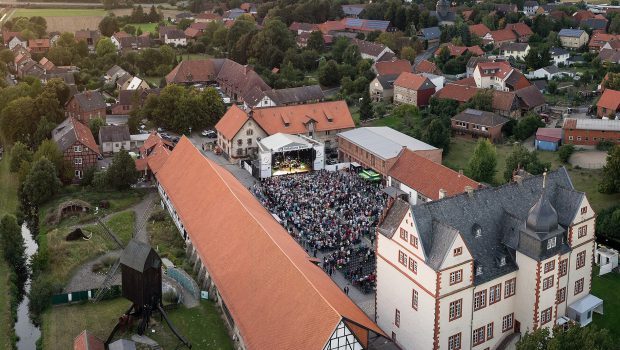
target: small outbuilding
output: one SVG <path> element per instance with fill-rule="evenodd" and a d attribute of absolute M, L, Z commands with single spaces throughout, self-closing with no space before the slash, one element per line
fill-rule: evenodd
<path fill-rule="evenodd" d="M 589 294 L 584 297 L 569 305 L 567 309 L 567 316 L 571 319 L 580 324 L 581 328 L 585 326 L 592 322 L 592 315 L 594 311 L 602 315 L 603 313 L 603 300 L 591 294 Z"/>
<path fill-rule="evenodd" d="M 557 151 L 561 145 L 562 139 L 562 128 L 539 128 L 537 131 L 535 141 L 535 147 L 537 150 L 552 151 Z"/>
<path fill-rule="evenodd" d="M 110 126 L 102 126 L 99 131 L 99 142 L 103 153 L 116 153 L 123 149 L 127 151 L 131 150 L 131 136 L 127 125 L 112 125 Z"/>

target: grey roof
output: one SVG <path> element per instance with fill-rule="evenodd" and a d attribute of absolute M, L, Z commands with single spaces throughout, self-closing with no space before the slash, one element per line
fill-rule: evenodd
<path fill-rule="evenodd" d="M 539 88 L 534 85 L 530 85 L 530 86 L 520 89 L 515 92 L 521 104 L 521 106 L 527 109 L 532 109 L 544 105 L 545 103 L 544 95 L 540 92 Z"/>
<path fill-rule="evenodd" d="M 173 30 L 168 30 L 165 35 L 167 39 L 181 39 L 186 37 L 185 32 L 177 29 L 171 29 Z"/>
<path fill-rule="evenodd" d="M 390 159 L 395 157 L 406 147 L 413 151 L 424 150 L 435 150 L 437 148 L 388 127 L 364 127 L 354 129 L 337 134 L 341 137 L 378 156 L 383 159 Z"/>
<path fill-rule="evenodd" d="M 520 184 L 515 182 L 496 187 L 490 187 L 438 200 L 417 205 L 411 207 L 412 215 L 420 240 L 423 252 L 431 267 L 438 269 L 456 235 L 460 235 L 473 256 L 475 267 L 482 266 L 482 274 L 474 276 L 474 283 L 478 285 L 518 269 L 515 259 L 515 249 L 526 250 L 524 254 L 531 253 L 519 245 L 519 233 L 524 230 L 526 220 L 533 206 L 539 201 L 543 191 L 543 176 L 531 176 L 523 179 Z M 584 193 L 575 191 L 566 169 L 562 167 L 555 171 L 549 172 L 546 179 L 546 195 L 550 205 L 557 211 L 560 232 L 570 225 L 579 209 Z M 398 226 L 393 224 L 398 220 L 398 215 L 402 221 L 405 212 L 400 206 L 405 202 L 399 199 L 392 208 L 396 208 L 393 213 L 388 212 L 386 218 L 379 228 L 380 233 L 391 238 Z M 560 251 L 568 251 L 568 247 L 561 239 L 558 243 Z M 506 258 L 506 264 L 502 266 L 499 262 L 502 256 Z M 480 229 L 480 237 L 475 235 L 477 229 Z"/>
<path fill-rule="evenodd" d="M 106 76 L 113 80 L 125 75 L 129 73 L 128 72 L 124 70 L 124 69 L 117 65 L 114 65 L 113 67 L 109 69 L 106 73 Z"/>
<path fill-rule="evenodd" d="M 559 72 L 560 72 L 560 70 L 557 66 L 551 65 L 546 67 L 540 68 L 546 71 L 551 74 L 555 74 Z"/>
<path fill-rule="evenodd" d="M 529 45 L 528 43 L 508 43 L 506 42 L 501 44 L 500 49 L 500 50 L 509 51 L 525 51 Z"/>
<path fill-rule="evenodd" d="M 136 350 L 136 347 L 135 342 L 125 339 L 119 339 L 109 345 L 109 350 Z"/>
<path fill-rule="evenodd" d="M 266 95 L 279 105 L 284 105 L 302 103 L 312 101 L 321 100 L 325 97 L 321 88 L 319 85 L 311 85 L 309 86 L 305 86 L 290 88 L 269 90 L 264 92 Z"/>
<path fill-rule="evenodd" d="M 552 56 L 559 56 L 567 54 L 570 54 L 569 51 L 563 48 L 553 47 L 555 48 L 551 48 L 549 51 Z"/>
<path fill-rule="evenodd" d="M 539 6 L 539 3 L 536 1 L 525 1 L 523 6 L 526 7 L 532 7 Z"/>
<path fill-rule="evenodd" d="M 410 207 L 408 203 L 402 200 L 398 200 L 394 202 L 394 203 L 387 213 L 387 214 L 378 229 L 383 235 L 391 239 L 401 223 L 403 218 L 409 209 Z"/>
<path fill-rule="evenodd" d="M 390 74 L 386 75 L 380 75 L 376 77 L 376 78 L 383 88 L 384 89 L 393 89 L 394 81 L 398 78 L 398 74 Z"/>
<path fill-rule="evenodd" d="M 436 11 L 430 11 L 430 16 L 435 17 L 440 21 L 453 22 L 456 20 L 456 13 L 451 11 L 449 11 L 444 15 L 440 15 L 442 14 Z"/>
<path fill-rule="evenodd" d="M 145 243 L 139 241 L 135 239 L 132 239 L 123 250 L 120 261 L 121 264 L 140 272 L 143 272 L 151 266 L 146 266 L 150 256 L 151 252 L 155 253 L 151 246 Z"/>
<path fill-rule="evenodd" d="M 581 27 L 582 26 L 586 26 L 591 28 L 594 30 L 605 30 L 607 26 L 608 22 L 607 20 L 598 18 L 588 18 L 590 19 L 585 19 L 580 22 Z"/>
<path fill-rule="evenodd" d="M 576 119 L 576 125 L 575 129 L 589 130 L 612 131 L 620 131 L 620 120 L 602 119 Z"/>
<path fill-rule="evenodd" d="M 87 92 L 80 93 L 73 96 L 77 101 L 83 111 L 91 111 L 99 109 L 105 109 L 106 105 L 105 100 L 102 94 L 98 91 L 85 91 Z"/>
<path fill-rule="evenodd" d="M 354 4 L 352 5 L 342 5 L 342 9 L 344 14 L 350 16 L 359 16 L 364 9 L 366 5 L 358 4 Z"/>
<path fill-rule="evenodd" d="M 508 119 L 491 112 L 483 111 L 472 109 L 467 109 L 462 112 L 452 117 L 451 119 L 461 121 L 492 127 L 503 125 L 509 121 Z"/>
<path fill-rule="evenodd" d="M 584 31 L 579 29 L 561 29 L 559 33 L 557 34 L 560 36 L 575 37 L 577 38 L 581 36 Z"/>
<path fill-rule="evenodd" d="M 68 148 L 74 144 L 77 139 L 76 133 L 74 131 L 74 127 L 71 118 L 67 118 L 52 131 L 52 138 L 58 145 L 60 150 L 63 152 Z"/>
<path fill-rule="evenodd" d="M 126 125 L 120 125 L 104 126 L 100 127 L 99 132 L 99 144 L 101 145 L 105 142 L 120 142 L 129 141 L 131 139 L 128 126 Z"/>
<path fill-rule="evenodd" d="M 435 40 L 440 38 L 441 34 L 440 28 L 438 27 L 431 27 L 427 28 L 423 28 L 421 29 L 421 33 L 425 40 Z"/>

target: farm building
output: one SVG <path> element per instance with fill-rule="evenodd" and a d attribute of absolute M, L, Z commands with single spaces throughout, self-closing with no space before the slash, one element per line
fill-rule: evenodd
<path fill-rule="evenodd" d="M 592 119 L 575 119 L 569 118 L 564 120 L 563 129 L 563 143 L 585 146 L 595 146 L 602 141 L 609 141 L 618 144 L 620 143 L 620 120 Z"/>
<path fill-rule="evenodd" d="M 562 139 L 562 128 L 539 128 L 536 133 L 535 144 L 536 150 L 557 151 L 561 145 Z"/>

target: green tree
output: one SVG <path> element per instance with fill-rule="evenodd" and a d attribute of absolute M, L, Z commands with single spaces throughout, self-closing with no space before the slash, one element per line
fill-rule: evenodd
<path fill-rule="evenodd" d="M 596 232 L 597 236 L 599 236 L 610 239 L 616 239 L 620 238 L 620 206 L 617 205 L 613 207 L 604 209 L 597 213 L 596 224 Z"/>
<path fill-rule="evenodd" d="M 96 49 L 96 54 L 100 57 L 102 57 L 109 54 L 116 53 L 117 49 L 115 45 L 113 43 L 110 38 L 104 37 L 97 42 Z"/>
<path fill-rule="evenodd" d="M 574 145 L 568 144 L 566 145 L 562 145 L 559 149 L 558 155 L 560 160 L 564 163 L 568 163 L 570 156 L 574 153 L 575 147 L 574 149 Z"/>
<path fill-rule="evenodd" d="M 470 108 L 485 111 L 493 111 L 493 89 L 484 89 L 475 93 L 473 97 L 467 102 L 463 105 L 463 109 Z"/>
<path fill-rule="evenodd" d="M 325 49 L 325 44 L 322 32 L 318 31 L 313 31 L 310 35 L 308 39 L 307 45 L 307 49 L 312 50 L 314 50 L 320 53 L 324 51 Z"/>
<path fill-rule="evenodd" d="M 349 45 L 346 49 L 343 54 L 343 62 L 344 64 L 348 64 L 352 66 L 356 66 L 359 61 L 361 60 L 361 56 L 359 48 L 357 45 Z"/>
<path fill-rule="evenodd" d="M 509 182 L 512 178 L 513 172 L 519 168 L 523 169 L 533 175 L 538 175 L 543 173 L 546 169 L 550 169 L 551 165 L 550 163 L 543 163 L 538 159 L 538 155 L 536 151 L 530 152 L 522 144 L 513 145 L 513 150 L 506 160 L 506 167 L 504 173 L 504 179 Z"/>
<path fill-rule="evenodd" d="M 416 52 L 414 48 L 410 46 L 406 46 L 401 49 L 400 56 L 401 59 L 405 59 L 411 62 L 414 62 L 416 56 Z"/>
<path fill-rule="evenodd" d="M 12 51 L 8 49 L 4 49 L 0 50 L 0 62 L 2 62 L 6 64 L 13 63 L 14 61 L 14 56 L 15 58 L 13 51 Z"/>
<path fill-rule="evenodd" d="M 58 78 L 51 78 L 47 83 L 43 89 L 43 92 L 53 92 L 60 105 L 60 106 L 64 106 L 68 100 L 71 92 L 69 88 L 62 79 Z"/>
<path fill-rule="evenodd" d="M 130 188 L 130 186 L 136 183 L 138 178 L 138 173 L 136 169 L 135 162 L 126 150 L 122 150 L 115 155 L 106 173 L 106 179 L 108 184 L 116 190 L 125 190 Z"/>
<path fill-rule="evenodd" d="M 17 141 L 20 141 L 26 144 L 31 144 L 34 134 L 35 134 L 40 117 L 35 109 L 34 100 L 30 97 L 20 97 L 13 100 L 0 112 L 0 131 L 5 138 L 9 143 Z"/>
<path fill-rule="evenodd" d="M 495 146 L 490 143 L 487 139 L 480 139 L 477 143 L 474 153 L 470 159 L 468 165 L 470 177 L 477 181 L 488 183 L 493 183 L 496 171 L 497 161 L 497 155 Z"/>
<path fill-rule="evenodd" d="M 620 145 L 616 145 L 608 151 L 607 162 L 603 169 L 603 175 L 601 181 L 599 185 L 599 192 L 611 194 L 620 192 Z"/>
<path fill-rule="evenodd" d="M 448 153 L 450 144 L 450 131 L 448 127 L 438 118 L 433 118 L 426 128 L 423 139 L 426 142 L 438 148 L 442 148 L 444 155 Z"/>
<path fill-rule="evenodd" d="M 60 190 L 62 184 L 56 174 L 56 170 L 52 162 L 44 157 L 33 163 L 32 167 L 20 189 L 20 197 L 22 204 L 26 204 L 26 206 L 37 208 L 41 205 L 46 202 L 56 193 Z"/>
<path fill-rule="evenodd" d="M 100 117 L 90 118 L 88 125 L 95 140 L 98 140 L 99 136 L 99 131 L 101 127 L 105 125 L 105 122 L 103 118 Z"/>
<path fill-rule="evenodd" d="M 0 221 L 0 243 L 5 259 L 9 264 L 18 277 L 18 280 L 22 283 L 26 281 L 28 273 L 27 264 L 27 260 L 25 252 L 25 245 L 24 240 L 21 234 L 21 229 L 14 215 L 4 215 Z"/>
<path fill-rule="evenodd" d="M 533 135 L 539 127 L 544 127 L 545 123 L 541 121 L 540 117 L 534 113 L 530 113 L 524 117 L 519 120 L 513 130 L 514 136 L 519 140 L 524 140 Z"/>
<path fill-rule="evenodd" d="M 539 350 L 543 349 L 554 350 L 571 350 L 586 349 L 609 350 L 617 348 L 607 329 L 600 329 L 595 325 L 591 325 L 587 327 L 582 327 L 579 325 L 571 322 L 566 329 L 562 326 L 553 326 L 553 337 L 548 328 L 540 328 L 532 332 L 526 332 L 516 344 L 517 350 Z"/>
<path fill-rule="evenodd" d="M 13 146 L 11 150 L 10 172 L 15 173 L 18 171 L 23 161 L 29 162 L 32 161 L 33 154 L 31 150 L 23 143 L 18 141 Z"/>
<path fill-rule="evenodd" d="M 104 17 L 99 24 L 99 29 L 102 35 L 108 37 L 112 36 L 113 34 L 119 31 L 119 24 L 117 18 L 113 15 L 109 15 L 105 17 Z"/>
<path fill-rule="evenodd" d="M 149 22 L 155 23 L 160 21 L 164 18 L 163 17 L 157 10 L 154 5 L 152 5 L 147 16 L 148 23 Z"/>
<path fill-rule="evenodd" d="M 334 42 L 332 45 L 332 57 L 338 62 L 342 62 L 344 53 L 347 48 L 350 44 L 349 45 L 349 40 L 345 37 L 338 37 Z"/>
<path fill-rule="evenodd" d="M 333 60 L 329 60 L 328 62 L 324 63 L 319 66 L 318 75 L 318 79 L 320 84 L 327 87 L 332 87 L 338 85 L 341 79 L 337 63 Z"/>
<path fill-rule="evenodd" d="M 39 146 L 33 156 L 33 160 L 35 163 L 39 160 L 45 158 L 51 162 L 54 166 L 56 170 L 56 175 L 61 178 L 63 170 L 65 161 L 64 156 L 57 143 L 49 139 L 45 139 Z"/>
<path fill-rule="evenodd" d="M 370 101 L 370 97 L 367 92 L 361 99 L 360 108 L 360 119 L 363 120 L 367 120 L 373 117 L 373 111 L 372 106 Z"/>

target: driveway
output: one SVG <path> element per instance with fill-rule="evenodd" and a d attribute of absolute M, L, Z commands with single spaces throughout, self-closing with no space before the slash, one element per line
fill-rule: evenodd
<path fill-rule="evenodd" d="M 582 168 L 589 169 L 601 169 L 606 164 L 607 152 L 603 151 L 593 150 L 586 150 L 582 151 L 575 151 L 568 161 L 574 166 L 578 166 Z"/>

